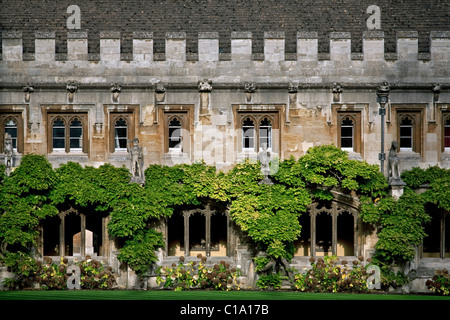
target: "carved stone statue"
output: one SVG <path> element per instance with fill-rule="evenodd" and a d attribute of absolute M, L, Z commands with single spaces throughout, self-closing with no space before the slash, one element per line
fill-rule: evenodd
<path fill-rule="evenodd" d="M 265 178 L 258 183 L 262 184 L 273 184 L 269 177 L 270 171 L 270 163 L 272 159 L 271 154 L 267 149 L 267 144 L 263 142 L 262 146 L 262 150 L 259 152 L 257 157 L 261 164 L 261 171 L 264 177 Z"/>
<path fill-rule="evenodd" d="M 400 178 L 399 165 L 400 161 L 397 155 L 398 142 L 394 140 L 393 142 L 392 140 L 391 147 L 389 152 L 388 161 L 388 178 L 391 179 L 396 180 Z"/>
<path fill-rule="evenodd" d="M 130 182 L 134 182 L 138 183 L 143 184 L 145 183 L 145 179 L 143 167 L 143 150 L 141 146 L 139 146 L 139 138 L 135 138 L 132 140 L 128 140 L 128 149 L 131 156 L 131 169 L 132 177 Z"/>
<path fill-rule="evenodd" d="M 4 146 L 4 151 L 5 167 L 6 175 L 10 175 L 9 174 L 13 165 L 12 161 L 13 155 L 13 150 L 12 139 L 10 135 L 11 134 L 5 133 Z"/>

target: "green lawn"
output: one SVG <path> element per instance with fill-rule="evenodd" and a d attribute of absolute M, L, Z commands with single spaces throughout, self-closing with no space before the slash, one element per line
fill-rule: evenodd
<path fill-rule="evenodd" d="M 77 291 L 0 291 L 0 300 L 267 300 L 371 300 L 445 300 L 450 301 L 450 297 L 431 295 L 381 294 L 346 294 L 308 293 L 289 291 L 231 291 L 227 292 L 215 291 L 187 291 L 183 292 L 165 291 L 138 291 L 130 290 L 88 291 L 81 290 Z"/>

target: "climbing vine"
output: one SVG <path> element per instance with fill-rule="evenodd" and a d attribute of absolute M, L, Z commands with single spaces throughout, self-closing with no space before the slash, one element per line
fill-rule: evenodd
<path fill-rule="evenodd" d="M 33 263 L 29 261 L 38 236 L 38 227 L 46 219 L 71 206 L 89 210 L 95 214 L 109 214 L 108 232 L 121 244 L 118 258 L 142 276 L 157 259 L 155 251 L 164 246 L 163 235 L 154 228 L 153 223 L 164 217 L 170 217 L 177 208 L 184 206 L 199 206 L 211 200 L 229 210 L 230 216 L 236 224 L 256 245 L 258 249 L 267 253 L 267 264 L 286 266 L 293 255 L 293 242 L 301 235 L 302 229 L 299 218 L 313 201 L 332 201 L 334 190 L 360 198 L 362 221 L 375 227 L 379 240 L 376 246 L 376 259 L 388 266 L 395 262 L 410 261 L 414 255 L 414 249 L 425 237 L 424 226 L 430 219 L 424 208 L 426 203 L 432 203 L 444 210 L 450 210 L 450 171 L 436 167 L 423 170 L 415 168 L 402 174 L 407 186 L 402 197 L 397 201 L 389 196 L 387 182 L 377 166 L 362 161 L 349 159 L 347 153 L 333 146 L 318 146 L 309 149 L 307 153 L 298 159 L 290 158 L 279 162 L 278 171 L 269 177 L 274 184 L 260 183 L 263 178 L 258 163 L 247 161 L 236 165 L 227 172 L 217 172 L 215 167 L 200 163 L 170 166 L 150 165 L 145 171 L 146 185 L 131 183 L 128 168 L 106 164 L 96 168 L 69 162 L 54 170 L 44 156 L 24 155 L 20 165 L 8 177 L 3 175 L 0 187 L 0 260 L 15 272 L 27 274 L 24 270 L 33 270 Z M 414 189 L 425 184 L 429 185 L 427 191 L 421 194 L 415 193 Z"/>

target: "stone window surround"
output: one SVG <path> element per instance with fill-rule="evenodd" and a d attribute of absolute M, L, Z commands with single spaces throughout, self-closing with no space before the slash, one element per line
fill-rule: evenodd
<path fill-rule="evenodd" d="M 442 118 L 441 125 L 442 123 L 441 138 L 441 150 L 443 153 L 450 154 L 450 149 L 449 147 L 445 147 L 445 123 L 448 121 L 450 121 L 450 110 L 449 110 L 444 111 L 443 109 L 442 114 Z"/>
<path fill-rule="evenodd" d="M 115 122 L 121 117 L 126 118 L 127 124 L 127 132 L 128 140 L 135 138 L 136 133 L 136 129 L 138 126 L 137 121 L 140 110 L 139 105 L 118 105 L 116 104 L 112 105 L 106 104 L 108 105 L 104 105 L 104 110 L 105 116 L 107 120 L 106 122 L 107 126 L 106 131 L 109 138 L 107 144 L 108 149 L 110 154 L 125 153 L 121 151 L 117 152 L 115 149 Z"/>
<path fill-rule="evenodd" d="M 3 154 L 4 142 L 5 123 L 9 118 L 13 118 L 17 125 L 17 148 L 15 152 L 20 154 L 23 153 L 24 147 L 24 117 L 23 115 L 25 107 L 22 108 L 17 106 L 3 106 L 2 104 L 0 115 L 0 149 Z"/>
<path fill-rule="evenodd" d="M 43 108 L 43 118 L 46 123 L 43 124 L 46 129 L 47 135 L 47 151 L 49 155 L 67 155 L 71 154 L 76 155 L 85 155 L 89 156 L 89 122 L 88 117 L 89 113 L 89 109 L 87 106 L 57 105 L 44 105 Z M 62 116 L 64 118 L 73 117 L 77 117 L 82 123 L 82 152 L 70 152 L 68 145 L 68 139 L 66 142 L 66 152 L 61 153 L 59 152 L 54 152 L 53 149 L 52 139 L 53 135 L 52 131 L 53 125 L 52 127 L 53 120 L 57 118 L 58 116 Z M 66 128 L 66 137 L 69 131 Z M 66 124 L 67 127 L 67 121 Z"/>
<path fill-rule="evenodd" d="M 241 104 L 232 106 L 236 133 L 235 138 L 235 144 L 238 157 L 247 155 L 256 157 L 257 153 L 257 147 L 259 150 L 259 122 L 266 117 L 270 118 L 272 125 L 272 146 L 271 151 L 276 154 L 280 153 L 281 141 L 281 129 L 283 116 L 282 115 L 285 111 L 286 106 L 282 105 L 269 104 L 265 105 L 259 104 Z M 242 124 L 245 117 L 249 117 L 255 122 L 255 151 L 247 151 L 243 149 Z"/>
<path fill-rule="evenodd" d="M 393 116 L 396 118 L 390 123 L 395 125 L 395 135 L 397 141 L 400 141 L 400 125 L 403 118 L 407 116 L 412 120 L 413 124 L 413 142 L 412 151 L 407 151 L 401 150 L 399 145 L 398 155 L 401 156 L 406 153 L 410 154 L 414 154 L 421 157 L 423 153 L 423 133 L 424 117 L 426 105 L 414 104 L 392 104 Z"/>
<path fill-rule="evenodd" d="M 336 128 L 335 143 L 338 148 L 341 148 L 341 124 L 342 120 L 349 116 L 352 120 L 354 125 L 353 148 L 352 152 L 357 154 L 363 157 L 364 151 L 364 139 L 362 139 L 363 134 L 364 122 L 363 120 L 368 108 L 368 104 L 345 103 L 343 104 L 332 104 L 332 117 L 334 121 L 332 122 L 336 123 Z"/>
<path fill-rule="evenodd" d="M 192 154 L 191 149 L 193 145 L 194 126 L 194 105 L 163 105 L 159 104 L 158 106 L 159 112 L 158 119 L 161 119 L 163 126 L 163 139 L 162 143 L 163 149 L 163 154 L 169 154 L 169 152 L 172 157 L 177 155 L 170 152 L 168 143 L 169 139 L 169 123 L 170 119 L 176 116 L 181 120 L 182 128 L 182 150 L 179 154 L 179 156 L 186 156 L 191 158 Z"/>

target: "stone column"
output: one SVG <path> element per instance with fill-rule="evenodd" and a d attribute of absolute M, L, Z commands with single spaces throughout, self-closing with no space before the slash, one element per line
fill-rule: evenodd
<path fill-rule="evenodd" d="M 317 210 L 313 209 L 311 211 L 311 217 L 310 221 L 311 225 L 311 248 L 311 256 L 315 256 L 316 254 L 316 211 Z"/>
<path fill-rule="evenodd" d="M 205 229 L 206 251 L 206 256 L 209 257 L 210 257 L 211 253 L 211 243 L 210 245 L 211 239 L 211 212 L 208 212 L 204 214 L 205 218 Z"/>
<path fill-rule="evenodd" d="M 59 242 L 59 253 L 62 258 L 65 254 L 65 217 L 64 215 L 60 215 L 60 223 Z"/>
<path fill-rule="evenodd" d="M 185 251 L 185 256 L 189 256 L 190 252 L 189 251 L 189 220 L 190 214 L 188 213 L 183 213 L 184 217 L 184 228 L 185 232 L 184 233 Z"/>
<path fill-rule="evenodd" d="M 86 217 L 84 214 L 80 214 L 80 219 L 81 237 L 81 242 L 80 253 L 82 257 L 85 257 L 86 249 Z"/>
<path fill-rule="evenodd" d="M 337 215 L 335 207 L 333 207 L 333 213 L 331 214 L 332 220 L 332 255 L 336 255 L 337 253 L 337 219 L 338 215 Z"/>

